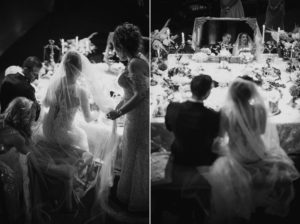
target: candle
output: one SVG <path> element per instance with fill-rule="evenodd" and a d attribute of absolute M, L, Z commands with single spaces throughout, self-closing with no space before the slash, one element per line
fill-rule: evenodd
<path fill-rule="evenodd" d="M 167 27 L 167 37 L 170 38 L 170 31 Z"/>
<path fill-rule="evenodd" d="M 277 42 L 279 45 L 280 37 L 280 27 L 278 27 L 278 36 L 277 39 L 278 37 Z"/>
<path fill-rule="evenodd" d="M 64 39 L 61 39 L 61 51 L 63 55 L 64 53 Z"/>
<path fill-rule="evenodd" d="M 184 33 L 182 31 L 182 44 L 184 45 L 185 44 Z"/>
<path fill-rule="evenodd" d="M 77 51 L 79 45 L 78 36 L 76 36 L 75 41 L 75 47 Z"/>
<path fill-rule="evenodd" d="M 263 33 L 262 40 L 262 44 L 264 44 L 265 38 L 265 25 L 263 25 L 263 29 L 262 33 L 263 31 L 262 35 Z"/>
<path fill-rule="evenodd" d="M 86 50 L 89 51 L 89 41 L 87 39 L 86 44 Z"/>
<path fill-rule="evenodd" d="M 160 58 L 160 52 L 158 48 L 157 51 L 157 57 Z"/>

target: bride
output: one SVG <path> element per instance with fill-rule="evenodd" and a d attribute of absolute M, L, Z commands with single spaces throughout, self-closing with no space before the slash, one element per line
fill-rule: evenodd
<path fill-rule="evenodd" d="M 240 33 L 237 38 L 233 48 L 233 56 L 238 56 L 243 53 L 249 53 L 254 54 L 255 48 L 254 43 L 249 35 L 245 33 Z"/>
<path fill-rule="evenodd" d="M 44 98 L 43 103 L 44 114 L 41 122 L 42 126 L 35 134 L 34 138 L 39 149 L 39 159 L 45 162 L 50 169 L 53 176 L 67 179 L 67 199 L 68 207 L 71 208 L 71 199 L 73 192 L 80 200 L 91 186 L 95 184 L 98 176 L 101 182 L 100 187 L 111 184 L 111 167 L 113 163 L 114 153 L 116 150 L 118 139 L 116 132 L 116 122 L 111 123 L 98 121 L 96 120 L 101 118 L 100 112 L 106 113 L 114 107 L 114 103 L 110 97 L 109 92 L 104 85 L 105 81 L 85 56 L 75 51 L 69 51 L 64 56 L 59 66 L 52 77 Z M 100 111 L 91 111 L 90 106 L 91 100 Z M 100 166 L 102 170 L 98 173 Z M 93 171 L 96 175 L 92 176 Z"/>
<path fill-rule="evenodd" d="M 87 122 L 95 121 L 99 115 L 96 113 L 91 113 L 87 92 L 84 88 L 78 85 L 78 79 L 81 78 L 82 72 L 82 62 L 79 53 L 71 51 L 67 53 L 56 76 L 48 88 L 46 97 L 43 103 L 45 107 L 49 107 L 49 112 L 44 116 L 43 131 L 47 141 L 55 143 L 77 147 L 86 151 L 89 151 L 87 136 L 85 132 L 74 123 L 75 116 L 80 108 Z"/>
<path fill-rule="evenodd" d="M 253 82 L 239 78 L 230 85 L 226 106 L 222 109 L 221 130 L 221 137 L 218 151 L 220 156 L 211 167 L 209 172 L 205 174 L 212 188 L 211 205 L 211 217 L 214 223 L 233 223 L 233 220 L 240 219 L 250 219 L 252 213 L 259 207 L 265 208 L 265 212 L 275 215 L 283 216 L 287 215 L 289 205 L 294 196 L 293 189 L 293 181 L 299 177 L 297 170 L 285 152 L 280 146 L 276 127 L 268 123 L 267 112 L 262 98 Z"/>

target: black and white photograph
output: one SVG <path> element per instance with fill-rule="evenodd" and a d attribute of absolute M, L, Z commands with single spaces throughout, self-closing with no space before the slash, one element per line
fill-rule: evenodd
<path fill-rule="evenodd" d="M 0 101 L 1 107 L 0 124 L 0 224 L 58 224 L 62 223 L 85 224 L 94 224 L 149 223 L 149 185 L 149 131 L 149 76 L 150 72 L 149 59 L 149 14 L 150 4 L 148 0 L 123 1 L 119 0 L 102 1 L 90 0 L 85 1 L 73 0 L 13 0 L 0 2 L 1 19 L 0 24 Z"/>
<path fill-rule="evenodd" d="M 198 223 L 212 224 L 295 223 L 299 220 L 299 158 L 300 154 L 299 58 L 299 12 L 300 6 L 297 1 L 273 0 L 191 0 L 165 1 L 151 0 L 151 64 L 150 93 L 151 140 L 151 223 L 171 224 Z"/>
<path fill-rule="evenodd" d="M 300 2 L 282 0 L 80 0 L 12 0 L 0 2 L 0 224 L 238 224 L 270 223 L 275 224 L 296 224 L 300 218 Z"/>

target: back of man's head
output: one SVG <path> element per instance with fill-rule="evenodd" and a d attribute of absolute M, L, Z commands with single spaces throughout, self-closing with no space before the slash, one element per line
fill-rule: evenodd
<path fill-rule="evenodd" d="M 207 95 L 207 94 L 211 89 L 213 84 L 213 80 L 212 79 L 209 75 L 201 74 L 199 75 L 194 77 L 192 80 L 190 85 L 192 94 L 195 97 L 199 99 L 201 99 Z"/>

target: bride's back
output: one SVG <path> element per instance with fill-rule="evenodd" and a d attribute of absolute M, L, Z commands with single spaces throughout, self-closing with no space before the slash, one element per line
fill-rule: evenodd
<path fill-rule="evenodd" d="M 46 100 L 45 100 L 49 107 L 48 120 L 55 124 L 57 123 L 61 125 L 56 128 L 70 126 L 74 119 L 76 112 L 80 105 L 79 88 L 76 80 L 80 77 L 81 73 L 82 66 L 80 57 L 78 53 L 72 51 L 67 53 L 64 58 L 62 62 L 61 67 L 58 71 L 59 74 L 55 77 L 55 81 L 49 87 L 47 93 Z"/>
<path fill-rule="evenodd" d="M 224 110 L 224 116 L 225 124 L 229 138 L 230 147 L 231 153 L 243 159 L 255 160 L 259 159 L 262 155 L 265 147 L 261 136 L 265 131 L 266 124 L 267 118 L 266 110 L 254 84 L 249 81 L 243 80 L 236 80 L 231 86 L 229 90 L 229 102 L 228 106 Z"/>

